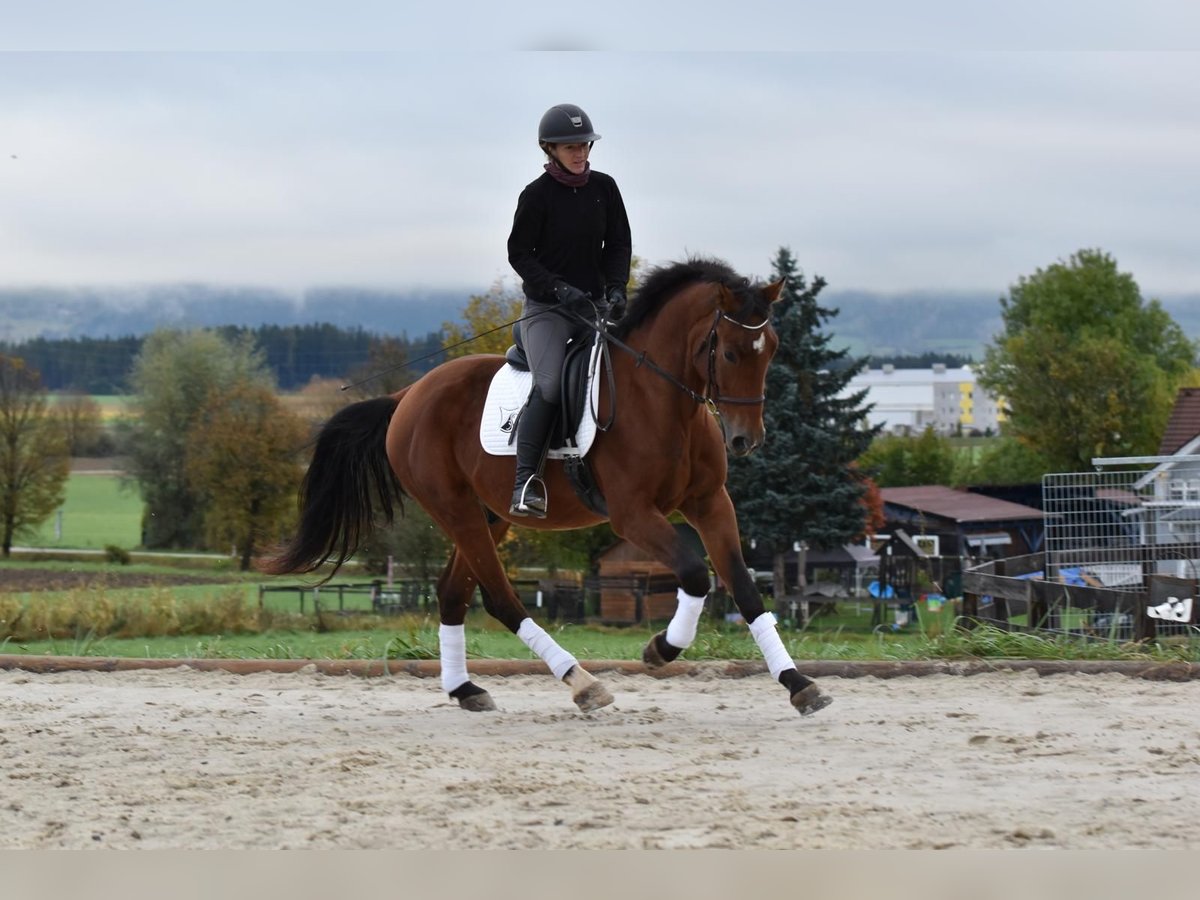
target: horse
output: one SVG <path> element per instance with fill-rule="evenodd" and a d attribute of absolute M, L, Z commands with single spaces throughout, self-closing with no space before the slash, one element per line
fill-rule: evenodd
<path fill-rule="evenodd" d="M 726 486 L 727 454 L 745 456 L 763 444 L 766 372 L 780 342 L 770 320 L 785 281 L 751 282 L 718 259 L 693 257 L 653 269 L 630 299 L 627 314 L 600 337 L 623 352 L 612 352 L 593 415 L 606 422 L 586 456 L 613 531 L 671 569 L 679 582 L 677 608 L 666 628 L 653 636 L 643 650 L 643 662 L 652 670 L 676 659 L 693 643 L 710 582 L 709 564 L 682 541 L 667 517 L 676 510 L 697 530 L 716 575 L 728 589 L 766 661 L 770 675 L 787 689 L 792 708 L 806 716 L 828 705 L 832 698 L 796 669 L 744 561 L 735 510 Z M 399 392 L 353 403 L 336 412 L 317 434 L 311 462 L 299 490 L 300 519 L 295 536 L 258 567 L 269 574 L 311 573 L 332 562 L 331 577 L 409 497 L 423 507 L 452 543 L 451 555 L 437 582 L 442 689 L 465 710 L 495 710 L 491 694 L 468 678 L 463 622 L 477 585 L 486 611 L 514 633 L 570 688 L 576 707 L 586 713 L 614 702 L 611 692 L 529 616 L 498 558 L 497 545 L 514 521 L 508 513 L 514 458 L 486 454 L 478 437 L 485 395 L 504 358 L 496 355 L 472 355 L 445 361 Z M 546 460 L 545 479 L 551 506 L 545 519 L 522 518 L 515 524 L 542 529 L 574 529 L 600 524 L 606 517 L 576 496 L 559 460 Z"/>

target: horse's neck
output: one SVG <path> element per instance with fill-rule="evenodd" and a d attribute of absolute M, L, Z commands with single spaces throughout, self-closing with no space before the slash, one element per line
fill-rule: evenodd
<path fill-rule="evenodd" d="M 704 385 L 692 364 L 692 356 L 699 329 L 708 322 L 712 309 L 699 295 L 687 298 L 680 297 L 665 305 L 655 317 L 626 337 L 629 346 L 696 392 L 703 392 Z M 636 359 L 630 359 L 624 369 L 632 383 L 642 385 L 649 390 L 674 392 L 683 397 L 688 396 L 669 381 L 650 372 Z"/>

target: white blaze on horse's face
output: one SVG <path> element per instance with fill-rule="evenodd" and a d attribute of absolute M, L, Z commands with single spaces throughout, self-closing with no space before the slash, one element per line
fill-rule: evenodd
<path fill-rule="evenodd" d="M 764 351 L 766 344 L 766 336 L 764 334 L 759 336 L 759 338 L 752 343 L 752 347 L 756 353 L 760 354 Z"/>

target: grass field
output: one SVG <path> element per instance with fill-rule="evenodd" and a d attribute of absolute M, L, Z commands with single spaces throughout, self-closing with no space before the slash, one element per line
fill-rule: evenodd
<path fill-rule="evenodd" d="M 33 534 L 21 538 L 17 543 L 27 547 L 102 549 L 109 544 L 128 549 L 140 545 L 143 504 L 135 489 L 122 488 L 120 476 L 111 475 L 74 473 L 69 477 L 65 502 L 61 510 L 61 524 L 57 513 L 53 515 Z"/>

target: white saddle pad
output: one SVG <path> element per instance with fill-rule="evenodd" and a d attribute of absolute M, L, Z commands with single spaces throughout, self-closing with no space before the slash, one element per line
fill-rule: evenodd
<path fill-rule="evenodd" d="M 514 456 L 516 452 L 514 429 L 518 414 L 526 402 L 533 386 L 532 372 L 518 370 L 505 363 L 491 380 L 480 424 L 480 438 L 483 449 L 491 455 Z M 596 423 L 592 411 L 597 408 L 599 388 L 595 363 L 598 346 L 592 346 L 587 389 L 588 408 L 584 410 L 574 441 L 575 447 L 553 448 L 548 453 L 549 458 L 559 459 L 569 456 L 585 456 L 590 448 L 596 435 Z"/>

